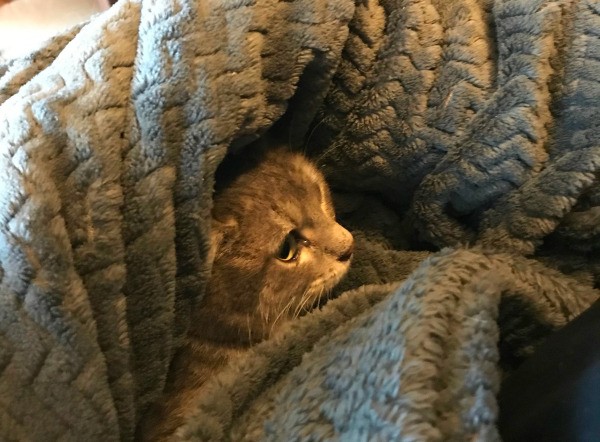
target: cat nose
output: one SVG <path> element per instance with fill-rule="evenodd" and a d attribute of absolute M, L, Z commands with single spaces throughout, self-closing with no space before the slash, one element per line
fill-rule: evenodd
<path fill-rule="evenodd" d="M 353 255 L 354 249 L 354 239 L 351 233 L 347 230 L 341 226 L 339 226 L 340 235 L 342 238 L 339 245 L 339 249 L 337 260 L 340 262 L 345 262 L 351 259 Z"/>
<path fill-rule="evenodd" d="M 354 247 L 353 242 L 348 249 L 339 256 L 338 256 L 337 260 L 341 262 L 344 262 L 350 260 L 353 255 L 354 249 Z"/>

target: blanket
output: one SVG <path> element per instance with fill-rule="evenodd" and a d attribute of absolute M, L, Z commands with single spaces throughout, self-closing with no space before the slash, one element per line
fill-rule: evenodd
<path fill-rule="evenodd" d="M 201 299 L 212 266 L 207 255 L 214 171 L 228 151 L 243 148 L 274 125 L 286 131 L 292 145 L 307 152 L 322 168 L 333 188 L 338 216 L 356 237 L 356 258 L 334 301 L 298 320 L 211 379 L 176 438 L 186 440 L 496 440 L 498 384 L 552 332 L 567 323 L 598 298 L 600 229 L 600 125 L 600 4 L 592 0 L 226 0 L 122 0 L 106 12 L 51 39 L 43 47 L 22 58 L 0 62 L 0 440 L 132 440 L 141 415 L 162 392 L 171 359 L 185 336 L 191 310 Z"/>

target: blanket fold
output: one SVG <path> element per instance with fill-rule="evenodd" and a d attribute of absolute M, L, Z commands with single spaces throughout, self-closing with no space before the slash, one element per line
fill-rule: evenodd
<path fill-rule="evenodd" d="M 209 382 L 211 394 L 200 398 L 175 438 L 183 440 L 379 439 L 386 440 L 497 440 L 495 398 L 501 376 L 509 374 L 547 335 L 574 318 L 599 296 L 600 260 L 595 256 L 600 243 L 600 135 L 597 123 L 600 89 L 600 5 L 594 0 L 317 0 L 122 0 L 106 12 L 51 39 L 35 53 L 0 65 L 0 440 L 133 440 L 136 424 L 150 403 L 160 397 L 171 359 L 185 336 L 191 310 L 201 299 L 211 268 L 208 245 L 214 172 L 228 150 L 244 148 L 275 124 L 289 135 L 290 145 L 305 150 L 324 171 L 334 191 L 337 214 L 356 237 L 356 257 L 335 301 L 291 324 L 278 338 L 263 343 Z"/>

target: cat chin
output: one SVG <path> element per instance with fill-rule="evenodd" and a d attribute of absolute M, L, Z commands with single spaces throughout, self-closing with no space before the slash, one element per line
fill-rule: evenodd
<path fill-rule="evenodd" d="M 344 264 L 338 263 L 327 273 L 310 284 L 308 290 L 311 294 L 311 296 L 317 296 L 320 294 L 328 294 L 341 280 L 346 274 L 349 268 L 350 264 L 349 262 Z M 325 300 L 329 297 L 328 296 L 324 296 Z"/>
<path fill-rule="evenodd" d="M 315 309 L 322 307 L 329 301 L 332 289 L 334 288 L 341 279 L 345 273 L 344 271 L 340 274 L 334 274 L 324 281 L 320 288 L 316 288 L 314 292 L 311 296 L 313 300 L 312 304 L 307 307 L 303 313 L 303 315 Z"/>

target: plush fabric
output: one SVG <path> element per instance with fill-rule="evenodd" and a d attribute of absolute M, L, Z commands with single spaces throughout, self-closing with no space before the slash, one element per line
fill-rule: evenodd
<path fill-rule="evenodd" d="M 274 124 L 321 166 L 334 188 L 339 218 L 356 236 L 357 250 L 351 271 L 337 292 L 345 292 L 321 310 L 308 314 L 213 378 L 177 438 L 188 440 L 497 440 L 495 396 L 500 378 L 521 362 L 545 336 L 574 318 L 598 297 L 600 229 L 600 125 L 600 3 L 593 1 L 299 0 L 288 2 L 269 0 L 122 0 L 105 13 L 57 37 L 27 57 L 0 63 L 0 440 L 131 440 L 141 415 L 162 391 L 171 358 L 185 335 L 190 309 L 200 300 L 211 269 L 207 252 L 214 171 L 229 149 L 241 149 Z"/>

